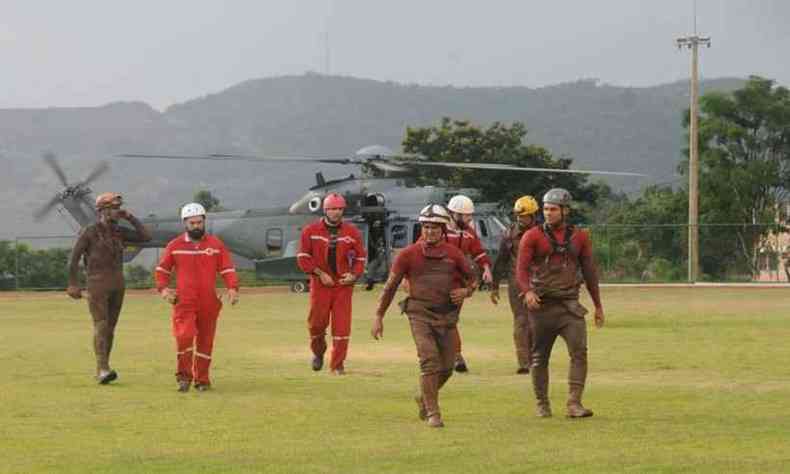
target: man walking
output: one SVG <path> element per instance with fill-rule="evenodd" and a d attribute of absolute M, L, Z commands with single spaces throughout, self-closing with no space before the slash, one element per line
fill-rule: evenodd
<path fill-rule="evenodd" d="M 67 293 L 72 299 L 80 299 L 82 295 L 78 280 L 79 261 L 83 260 L 87 278 L 87 288 L 89 295 L 89 308 L 94 324 L 94 350 L 96 361 L 96 380 L 102 385 L 110 383 L 118 377 L 117 372 L 111 369 L 109 361 L 114 339 L 114 333 L 122 307 L 125 290 L 125 284 L 123 272 L 123 251 L 125 243 L 139 243 L 149 241 L 152 235 L 144 225 L 128 211 L 121 208 L 123 203 L 121 195 L 116 193 L 103 193 L 96 197 L 95 206 L 99 221 L 84 228 L 72 250 L 69 267 L 69 279 Z M 122 219 L 126 220 L 134 227 L 134 231 L 117 224 Z"/>
<path fill-rule="evenodd" d="M 310 310 L 307 323 L 311 340 L 310 345 L 313 355 L 311 366 L 314 371 L 321 371 L 324 361 L 324 354 L 327 348 L 325 337 L 327 327 L 331 324 L 333 342 L 330 363 L 330 371 L 335 375 L 343 375 L 345 371 L 344 364 L 347 355 L 351 326 L 353 284 L 363 275 L 367 255 L 360 232 L 353 223 L 343 221 L 343 214 L 346 207 L 345 199 L 337 193 L 329 193 L 323 201 L 324 217 L 305 227 L 301 235 L 300 249 L 297 255 L 297 262 L 300 269 L 310 276 Z"/>
<path fill-rule="evenodd" d="M 217 273 L 223 278 L 229 302 L 234 306 L 238 301 L 238 280 L 230 253 L 219 238 L 205 232 L 206 211 L 200 203 L 189 203 L 181 209 L 181 218 L 184 224 L 185 232 L 169 242 L 155 271 L 157 290 L 164 299 L 173 305 L 172 328 L 177 348 L 177 367 L 176 376 L 179 392 L 187 392 L 194 380 L 195 390 L 204 391 L 211 387 L 209 372 L 217 323 L 222 303 L 216 292 L 215 283 Z M 176 271 L 176 290 L 169 289 L 170 275 Z"/>
<path fill-rule="evenodd" d="M 473 226 L 473 221 L 475 209 L 473 201 L 467 196 L 459 194 L 451 198 L 447 205 L 451 218 L 446 237 L 448 243 L 458 248 L 476 265 L 482 269 L 482 278 L 485 284 L 492 284 L 492 277 L 491 262 Z M 468 365 L 462 354 L 462 342 L 459 330 L 456 326 L 455 334 L 457 350 L 454 368 L 458 372 L 464 373 L 468 371 Z"/>
<path fill-rule="evenodd" d="M 499 301 L 499 284 L 506 275 L 508 279 L 508 294 L 511 310 L 513 314 L 513 336 L 518 365 L 517 374 L 529 374 L 531 362 L 531 343 L 532 339 L 527 316 L 527 309 L 520 295 L 516 275 L 516 267 L 519 244 L 524 233 L 536 224 L 536 214 L 539 209 L 538 204 L 532 196 L 526 195 L 515 201 L 513 211 L 515 220 L 502 236 L 498 255 L 493 267 L 493 278 L 490 299 L 496 306 Z"/>
<path fill-rule="evenodd" d="M 568 377 L 569 395 L 567 402 L 567 416 L 573 418 L 589 417 L 594 413 L 581 404 L 587 375 L 587 332 L 584 316 L 588 312 L 579 302 L 580 272 L 595 306 L 595 325 L 600 328 L 604 323 L 604 312 L 600 297 L 597 272 L 593 259 L 591 241 L 588 234 L 567 223 L 572 199 L 570 193 L 563 188 L 555 188 L 548 191 L 543 198 L 544 225 L 530 229 L 521 240 L 518 253 L 517 274 L 518 284 L 524 295 L 524 301 L 528 308 L 528 317 L 533 336 L 531 372 L 533 387 L 537 402 L 537 416 L 542 417 L 552 416 L 548 397 L 549 377 L 548 367 L 550 353 L 558 335 L 565 340 L 570 358 L 570 364 Z"/>
<path fill-rule="evenodd" d="M 419 417 L 433 427 L 444 427 L 438 403 L 438 392 L 451 376 L 457 350 L 456 345 L 455 328 L 458 321 L 461 303 L 473 293 L 477 283 L 475 274 L 461 251 L 447 243 L 443 237 L 449 222 L 449 215 L 441 205 L 429 205 L 421 210 L 418 220 L 421 224 L 422 239 L 401 251 L 396 258 L 382 293 L 371 330 L 371 335 L 376 339 L 383 337 L 383 318 L 402 280 L 407 277 L 409 284 L 409 295 L 400 305 L 409 320 L 419 359 L 420 369 L 420 394 L 416 397 Z"/>

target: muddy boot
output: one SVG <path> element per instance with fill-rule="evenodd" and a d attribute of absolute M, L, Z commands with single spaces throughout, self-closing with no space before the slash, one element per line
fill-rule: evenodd
<path fill-rule="evenodd" d="M 423 421 L 428 420 L 428 413 L 424 403 L 423 398 L 421 393 L 417 393 L 414 398 L 418 408 L 418 418 Z"/>
<path fill-rule="evenodd" d="M 118 378 L 117 372 L 113 370 L 106 371 L 102 370 L 96 378 L 98 383 L 102 385 L 106 385 Z"/>
<path fill-rule="evenodd" d="M 528 366 L 522 366 L 517 369 L 516 374 L 522 375 L 526 375 L 530 373 L 530 370 Z"/>
<path fill-rule="evenodd" d="M 437 423 L 441 424 L 441 417 L 438 404 L 439 378 L 440 378 L 439 374 L 432 374 L 428 375 L 422 375 L 420 379 L 422 398 L 429 424 L 431 424 L 431 420 L 433 419 L 433 423 Z"/>
<path fill-rule="evenodd" d="M 549 378 L 548 367 L 533 367 L 531 370 L 532 383 L 537 405 L 536 416 L 543 418 L 550 417 L 552 416 L 548 394 Z"/>
<path fill-rule="evenodd" d="M 441 417 L 441 414 L 437 412 L 437 413 L 432 414 L 428 419 L 427 423 L 429 427 L 435 428 L 439 428 L 444 427 L 444 424 Z"/>
<path fill-rule="evenodd" d="M 190 381 L 184 380 L 180 380 L 182 381 L 178 381 L 178 387 L 177 391 L 183 393 L 185 393 L 189 391 L 191 385 Z"/>
<path fill-rule="evenodd" d="M 314 355 L 311 362 L 311 367 L 313 371 L 319 371 L 322 369 L 324 361 L 323 356 Z"/>
<path fill-rule="evenodd" d="M 461 353 L 458 353 L 456 356 L 454 368 L 456 372 L 463 373 L 464 373 L 468 372 L 468 368 L 466 362 Z"/>
<path fill-rule="evenodd" d="M 577 383 L 571 383 L 569 389 L 569 398 L 567 402 L 567 418 L 581 418 L 593 416 L 593 411 L 584 407 L 581 402 L 584 385 L 580 385 Z"/>

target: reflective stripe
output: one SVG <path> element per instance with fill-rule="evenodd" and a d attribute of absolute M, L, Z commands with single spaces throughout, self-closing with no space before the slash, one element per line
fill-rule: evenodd
<path fill-rule="evenodd" d="M 174 255 L 178 254 L 191 255 L 204 255 L 211 256 L 216 255 L 221 253 L 219 249 L 209 247 L 205 249 L 201 250 L 175 250 L 171 252 Z"/>
<path fill-rule="evenodd" d="M 313 240 L 321 240 L 327 242 L 329 242 L 329 239 L 325 237 L 317 235 L 312 235 L 309 237 Z"/>
<path fill-rule="evenodd" d="M 171 272 L 167 270 L 166 270 L 160 266 L 157 266 L 155 270 L 158 271 L 168 274 L 168 275 L 172 273 Z"/>
<path fill-rule="evenodd" d="M 333 340 L 346 340 L 350 339 L 350 336 L 333 336 Z"/>
<path fill-rule="evenodd" d="M 302 257 L 312 257 L 312 255 L 308 253 L 297 253 L 297 258 Z"/>
<path fill-rule="evenodd" d="M 366 261 L 367 259 L 368 258 L 362 257 L 357 257 L 356 260 Z"/>
<path fill-rule="evenodd" d="M 354 243 L 357 241 L 351 237 L 347 236 L 337 237 L 337 241 L 341 241 L 349 243 Z"/>
<path fill-rule="evenodd" d="M 183 351 L 179 352 L 177 352 L 177 355 L 183 355 L 189 353 L 193 351 L 193 348 L 188 348 Z"/>
<path fill-rule="evenodd" d="M 311 339 L 322 338 L 324 337 L 323 333 L 322 335 L 317 335 L 311 336 Z"/>
<path fill-rule="evenodd" d="M 476 261 L 486 256 L 486 254 L 484 253 L 479 254 L 476 258 L 475 256 L 474 260 Z"/>
<path fill-rule="evenodd" d="M 195 354 L 196 356 L 204 359 L 211 360 L 211 356 L 206 354 L 201 353 L 196 351 Z"/>
<path fill-rule="evenodd" d="M 224 274 L 237 271 L 234 269 L 236 268 L 231 268 L 224 270 L 220 272 L 220 274 Z"/>

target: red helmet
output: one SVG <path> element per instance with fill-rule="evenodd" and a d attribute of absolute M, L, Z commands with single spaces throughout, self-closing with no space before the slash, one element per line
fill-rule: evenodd
<path fill-rule="evenodd" d="M 340 194 L 336 193 L 330 193 L 324 198 L 323 205 L 323 209 L 325 210 L 329 209 L 344 208 L 346 207 L 346 202 L 344 198 Z"/>

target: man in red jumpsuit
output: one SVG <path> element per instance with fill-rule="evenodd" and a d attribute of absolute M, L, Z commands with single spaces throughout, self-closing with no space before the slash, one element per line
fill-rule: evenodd
<path fill-rule="evenodd" d="M 181 215 L 186 232 L 169 242 L 155 272 L 157 289 L 163 298 L 174 305 L 172 326 L 177 348 L 177 370 L 176 375 L 179 392 L 187 392 L 194 379 L 196 391 L 204 391 L 210 388 L 209 370 L 217 321 L 222 305 L 215 288 L 216 275 L 220 273 L 226 286 L 228 299 L 233 306 L 238 302 L 238 280 L 230 253 L 218 237 L 205 233 L 206 210 L 199 203 L 189 203 L 182 208 Z M 176 271 L 176 291 L 168 288 L 172 271 Z"/>
<path fill-rule="evenodd" d="M 477 266 L 483 270 L 482 278 L 485 283 L 490 285 L 493 281 L 492 274 L 492 264 L 473 226 L 473 221 L 475 209 L 473 201 L 465 195 L 455 195 L 449 201 L 447 207 L 452 218 L 446 236 L 447 242 L 461 250 Z M 456 337 L 457 353 L 454 367 L 457 372 L 468 372 L 467 364 L 462 354 L 462 343 L 460 333 L 457 326 L 453 335 Z"/>
<path fill-rule="evenodd" d="M 366 260 L 366 253 L 360 231 L 352 223 L 343 221 L 343 213 L 346 206 L 345 198 L 336 193 L 329 193 L 323 201 L 324 217 L 305 227 L 302 232 L 300 248 L 297 257 L 297 262 L 301 270 L 310 275 L 310 310 L 307 323 L 311 340 L 310 345 L 313 354 L 312 369 L 318 372 L 323 366 L 324 356 L 327 346 L 325 339 L 326 330 L 330 323 L 333 341 L 330 363 L 330 369 L 334 375 L 343 375 L 351 328 L 352 296 L 354 284 L 363 273 Z"/>

